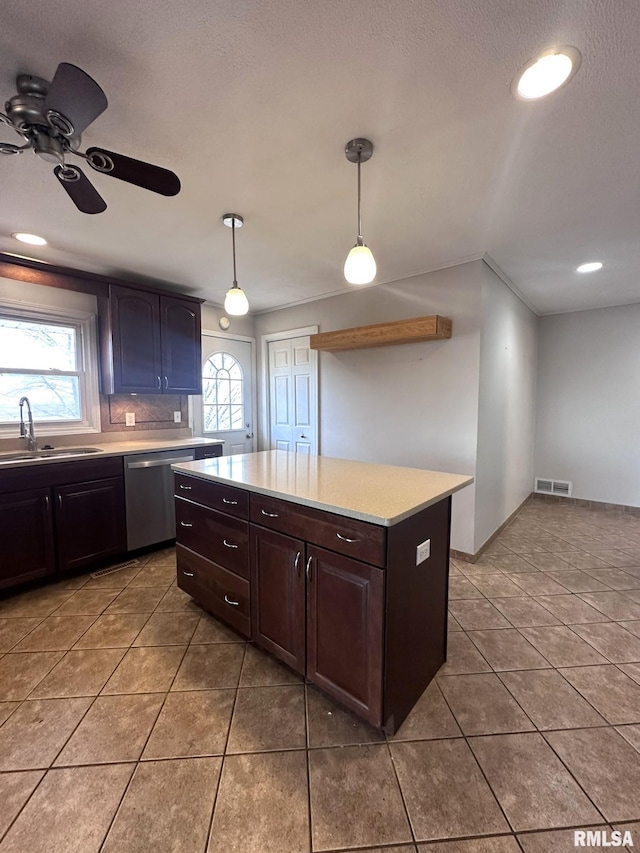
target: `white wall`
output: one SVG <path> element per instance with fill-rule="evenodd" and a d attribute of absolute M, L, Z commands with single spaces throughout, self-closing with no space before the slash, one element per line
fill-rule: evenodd
<path fill-rule="evenodd" d="M 518 297 L 501 282 L 488 266 L 482 265 L 482 324 L 479 373 L 480 379 L 479 399 L 474 553 L 478 551 L 495 530 L 513 513 L 532 491 L 533 477 L 536 378 L 537 374 L 537 317 Z"/>
<path fill-rule="evenodd" d="M 222 307 L 213 303 L 206 302 L 202 306 L 202 330 L 221 332 L 218 322 L 221 316 L 227 316 Z M 243 336 L 251 337 L 255 336 L 254 319 L 252 315 L 246 315 L 238 317 L 228 317 L 230 324 L 229 328 L 225 333 Z"/>
<path fill-rule="evenodd" d="M 573 497 L 640 507 L 640 304 L 539 317 L 539 367 L 537 405 L 535 476 L 573 481 Z"/>
<path fill-rule="evenodd" d="M 483 262 L 479 261 L 384 285 L 350 291 L 346 294 L 260 315 L 255 318 L 256 336 L 316 324 L 324 331 L 438 313 L 453 319 L 453 335 L 450 340 L 363 350 L 319 354 L 320 452 L 324 455 L 475 475 L 478 419 L 478 385 Z M 474 489 L 471 485 L 454 496 L 452 547 L 472 553 L 474 549 Z"/>
<path fill-rule="evenodd" d="M 45 306 L 55 308 L 83 311 L 97 314 L 97 301 L 95 296 L 88 294 L 52 287 L 48 287 L 0 277 L 0 300 L 16 304 Z"/>

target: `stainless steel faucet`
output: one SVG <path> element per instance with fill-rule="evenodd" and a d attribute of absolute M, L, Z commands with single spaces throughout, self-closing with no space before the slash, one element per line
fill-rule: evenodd
<path fill-rule="evenodd" d="M 19 400 L 20 414 L 20 437 L 27 439 L 28 451 L 37 451 L 37 441 L 35 436 L 34 425 L 30 401 L 25 395 Z M 26 402 L 28 413 L 28 425 L 25 424 L 23 416 L 23 406 Z"/>

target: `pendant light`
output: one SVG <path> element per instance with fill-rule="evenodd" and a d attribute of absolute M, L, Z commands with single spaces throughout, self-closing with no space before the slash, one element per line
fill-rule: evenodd
<path fill-rule="evenodd" d="M 233 281 L 232 286 L 226 293 L 224 304 L 225 313 L 235 316 L 245 315 L 250 307 L 246 296 L 244 292 L 238 285 L 236 273 L 235 231 L 235 229 L 242 227 L 244 221 L 241 215 L 233 213 L 228 213 L 223 216 L 223 224 L 232 229 L 233 272 Z"/>
<path fill-rule="evenodd" d="M 345 150 L 345 154 L 348 161 L 357 164 L 358 176 L 358 196 L 357 200 L 358 210 L 357 237 L 356 243 L 347 256 L 344 266 L 344 275 L 347 282 L 351 284 L 368 284 L 374 280 L 376 273 L 376 263 L 371 251 L 365 244 L 362 237 L 361 216 L 361 163 L 368 161 L 373 153 L 373 145 L 370 140 L 363 138 L 356 138 L 347 143 Z"/>

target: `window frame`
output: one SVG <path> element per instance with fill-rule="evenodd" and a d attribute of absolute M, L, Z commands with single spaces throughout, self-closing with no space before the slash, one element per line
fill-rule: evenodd
<path fill-rule="evenodd" d="M 47 421 L 40 419 L 35 420 L 36 437 L 40 435 L 52 436 L 97 433 L 101 432 L 99 392 L 98 357 L 96 314 L 71 308 L 59 309 L 43 305 L 5 299 L 0 300 L 0 316 L 35 323 L 55 323 L 76 328 L 78 348 L 77 355 L 77 367 L 75 371 L 52 371 L 50 375 L 77 375 L 81 410 L 81 420 L 57 421 Z M 19 430 L 19 410 L 17 400 L 15 421 L 7 422 L 0 422 L 0 438 L 16 438 Z M 6 368 L 3 372 L 18 374 L 39 374 L 38 369 Z"/>
<path fill-rule="evenodd" d="M 207 358 L 202 368 L 202 379 L 203 383 L 202 394 L 202 415 L 203 435 L 214 435 L 222 433 L 242 432 L 245 428 L 245 377 L 243 368 L 239 361 L 230 353 L 225 350 L 220 350 Z M 235 380 L 229 379 L 230 387 L 232 382 L 239 382 L 241 391 L 241 400 L 240 404 L 224 403 L 205 403 L 205 383 L 212 380 L 217 383 L 218 376 L 206 376 L 204 370 L 212 359 L 217 354 L 231 358 L 240 371 L 240 378 Z M 226 429 L 209 430 L 205 429 L 206 419 L 205 411 L 207 407 L 212 407 L 218 410 L 223 406 L 228 407 L 231 421 L 231 410 L 234 405 L 240 405 L 242 410 L 240 427 L 230 427 Z M 225 368 L 214 368 L 218 371 Z"/>

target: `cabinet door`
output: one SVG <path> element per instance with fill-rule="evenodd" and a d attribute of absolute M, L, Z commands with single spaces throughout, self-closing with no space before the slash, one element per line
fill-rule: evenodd
<path fill-rule="evenodd" d="M 384 572 L 380 569 L 308 544 L 306 569 L 307 575 L 307 677 L 327 693 L 376 726 L 380 726 L 382 716 Z"/>
<path fill-rule="evenodd" d="M 122 478 L 110 478 L 61 487 L 54 490 L 56 536 L 59 568 L 62 571 L 75 569 L 111 556 L 116 556 L 126 551 L 124 491 Z"/>
<path fill-rule="evenodd" d="M 162 388 L 164 393 L 187 394 L 202 394 L 201 346 L 201 318 L 200 305 L 189 300 L 183 300 L 179 298 L 160 296 L 160 307 L 162 366 Z"/>
<path fill-rule="evenodd" d="M 110 290 L 112 327 L 113 389 L 112 393 L 161 393 L 162 378 L 160 326 L 160 297 L 156 294 L 113 285 Z"/>
<path fill-rule="evenodd" d="M 251 530 L 252 562 L 252 636 L 255 641 L 298 672 L 305 674 L 305 615 L 304 544 L 300 541 L 276 532 L 253 526 Z"/>
<path fill-rule="evenodd" d="M 53 573 L 55 566 L 50 489 L 42 488 L 0 496 L 0 539 L 2 551 L 0 562 L 0 589 Z"/>

